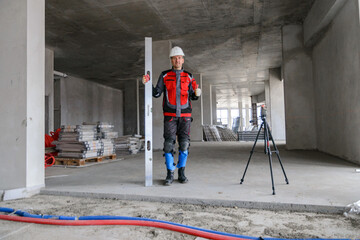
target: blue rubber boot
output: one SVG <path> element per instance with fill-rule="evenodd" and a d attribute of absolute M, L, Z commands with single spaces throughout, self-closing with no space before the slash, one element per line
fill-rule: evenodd
<path fill-rule="evenodd" d="M 179 161 L 177 165 L 178 169 L 178 180 L 180 183 L 184 183 L 188 182 L 188 180 L 185 175 L 185 168 L 188 155 L 188 150 L 184 151 L 179 150 Z"/>
<path fill-rule="evenodd" d="M 167 170 L 167 176 L 165 180 L 164 185 L 168 185 L 167 186 L 171 185 L 174 179 L 174 171 L 176 167 L 174 165 L 174 158 L 172 154 L 173 153 L 165 153 L 165 158 Z"/>

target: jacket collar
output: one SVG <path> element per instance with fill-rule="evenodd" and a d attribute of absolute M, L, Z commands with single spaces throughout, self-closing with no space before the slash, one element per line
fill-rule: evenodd
<path fill-rule="evenodd" d="M 172 71 L 178 74 L 178 73 L 182 73 L 184 70 L 183 66 L 181 70 L 175 70 L 172 66 Z"/>

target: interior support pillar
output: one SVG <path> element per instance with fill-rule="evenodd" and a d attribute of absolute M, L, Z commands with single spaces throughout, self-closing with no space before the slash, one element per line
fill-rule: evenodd
<path fill-rule="evenodd" d="M 2 103 L 0 107 L 1 117 L 0 130 L 2 134 L 0 141 L 0 165 L 0 197 L 5 200 L 27 197 L 39 192 L 44 185 L 44 135 L 45 103 L 44 99 L 45 93 L 45 0 L 1 0 L 0 5 L 0 30 L 1 34 L 0 41 L 0 99 Z"/>

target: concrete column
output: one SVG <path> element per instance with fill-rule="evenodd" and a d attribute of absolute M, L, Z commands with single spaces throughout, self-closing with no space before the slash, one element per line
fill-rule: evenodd
<path fill-rule="evenodd" d="M 272 109 L 270 98 L 270 86 L 269 81 L 265 81 L 265 103 L 267 111 L 267 115 L 266 119 L 270 127 L 272 126 L 271 123 L 272 122 L 271 119 L 271 107 Z"/>
<path fill-rule="evenodd" d="M 201 127 L 204 123 L 204 106 L 202 105 L 204 105 L 203 101 L 204 103 L 203 99 L 203 95 L 202 93 L 200 97 L 201 113 Z M 201 89 L 203 89 L 203 86 L 202 75 L 200 72 L 199 77 L 199 82 L 198 84 Z"/>
<path fill-rule="evenodd" d="M 246 112 L 245 110 L 246 114 L 245 121 L 246 123 L 245 124 L 246 128 L 250 127 L 250 116 L 251 118 L 249 111 L 250 106 L 249 105 L 247 102 L 245 105 Z"/>
<path fill-rule="evenodd" d="M 6 200 L 27 197 L 39 192 L 40 188 L 44 186 L 44 112 L 45 104 L 44 100 L 45 90 L 45 0 L 1 0 L 0 5 L 0 30 L 1 34 L 0 41 L 0 98 L 2 103 L 0 106 L 1 118 L 0 131 L 2 135 L 0 142 L 1 165 L 0 172 L 0 198 Z"/>
<path fill-rule="evenodd" d="M 253 121 L 252 125 L 254 126 L 258 126 L 258 122 L 257 109 L 257 103 L 252 103 L 252 121 Z"/>
<path fill-rule="evenodd" d="M 212 124 L 211 119 L 211 90 L 209 82 L 204 78 L 202 80 L 202 92 L 203 110 L 203 123 L 204 125 L 208 125 Z"/>
<path fill-rule="evenodd" d="M 202 133 L 201 114 L 202 110 L 201 109 L 201 98 L 197 99 L 199 100 L 193 101 L 192 102 L 192 113 L 193 121 L 191 125 L 191 141 L 202 141 Z M 200 88 L 201 88 L 200 84 L 201 80 L 201 74 L 193 74 L 194 77 L 196 81 Z"/>
<path fill-rule="evenodd" d="M 45 52 L 45 133 L 49 134 L 50 131 L 54 131 L 54 78 L 54 53 L 51 49 L 46 49 Z"/>
<path fill-rule="evenodd" d="M 159 75 L 163 71 L 171 68 L 171 63 L 169 59 L 169 56 L 171 48 L 171 42 L 167 40 L 162 41 L 153 41 L 153 46 L 152 51 L 153 57 L 152 62 L 153 60 L 153 85 L 155 86 L 157 83 Z M 153 98 L 153 149 L 163 149 L 163 144 L 164 140 L 163 135 L 163 109 L 162 107 L 163 95 L 158 98 Z"/>
<path fill-rule="evenodd" d="M 238 102 L 238 106 L 240 119 L 239 126 L 239 131 L 243 131 L 244 129 L 243 115 L 242 108 L 243 110 L 242 102 Z"/>
<path fill-rule="evenodd" d="M 290 25 L 282 27 L 283 51 L 283 64 L 284 82 L 285 104 L 286 130 L 287 149 L 316 149 L 316 140 L 314 96 L 314 86 L 312 72 L 313 72 L 311 54 L 304 46 L 303 41 L 303 31 L 301 25 Z"/>
<path fill-rule="evenodd" d="M 317 146 L 318 150 L 325 152 L 356 163 L 360 165 L 360 153 L 359 142 L 360 130 L 359 126 L 360 120 L 360 48 L 359 0 L 347 0 L 345 4 L 334 16 L 327 30 L 323 34 L 321 39 L 314 45 L 312 54 L 313 66 L 314 87 L 316 106 L 316 116 Z M 312 9 L 313 14 L 307 17 L 320 16 L 326 7 L 320 7 Z M 308 19 L 309 23 L 315 20 Z"/>
<path fill-rule="evenodd" d="M 231 107 L 229 106 L 230 104 L 231 103 L 227 102 L 227 106 L 228 116 L 228 121 L 227 128 L 230 128 L 231 129 L 232 118 L 231 113 Z"/>
<path fill-rule="evenodd" d="M 127 80 L 125 84 L 124 93 L 124 135 L 132 135 L 137 133 L 137 102 L 135 97 L 136 95 L 137 88 L 136 79 L 132 80 Z"/>
<path fill-rule="evenodd" d="M 270 77 L 269 82 L 269 92 L 270 100 L 269 98 L 271 108 L 268 112 L 268 115 L 270 111 L 271 123 L 271 128 L 272 134 L 275 140 L 285 140 L 285 121 L 284 98 L 284 91 L 283 82 L 281 79 L 281 71 L 279 67 L 275 69 L 270 69 L 269 74 Z"/>
<path fill-rule="evenodd" d="M 212 86 L 214 85 L 210 86 L 211 96 L 211 107 L 210 105 L 211 109 L 210 108 L 211 116 L 211 125 L 212 125 L 216 124 L 217 120 L 216 112 L 217 110 L 217 105 L 216 90 L 216 86 Z"/>

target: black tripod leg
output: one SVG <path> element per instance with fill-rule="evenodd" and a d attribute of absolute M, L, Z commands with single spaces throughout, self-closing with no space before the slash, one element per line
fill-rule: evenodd
<path fill-rule="evenodd" d="M 272 187 L 273 193 L 271 194 L 275 195 L 275 190 L 273 177 L 272 164 L 272 159 L 271 154 L 272 156 L 271 152 L 268 153 L 269 159 L 270 171 L 271 175 Z"/>
<path fill-rule="evenodd" d="M 260 126 L 259 130 L 256 137 L 254 144 L 250 153 L 250 155 L 245 169 L 242 177 L 240 183 L 241 184 L 243 183 L 245 175 L 247 171 L 249 164 L 255 148 L 258 138 L 258 137 L 260 133 L 264 123 L 263 122 Z"/>
<path fill-rule="evenodd" d="M 272 153 L 270 148 L 269 137 L 269 131 L 267 123 L 265 122 L 264 126 L 264 130 L 265 146 L 267 154 L 269 159 L 269 163 L 271 176 L 272 188 L 273 192 L 272 195 L 275 195 L 275 191 L 273 175 L 272 166 Z"/>
<path fill-rule="evenodd" d="M 286 184 L 290 184 L 289 183 L 287 176 L 285 172 L 285 170 L 282 163 L 279 153 L 278 149 L 273 138 L 270 130 L 269 129 L 269 133 L 274 147 L 276 155 L 277 155 L 278 159 L 284 175 Z"/>

